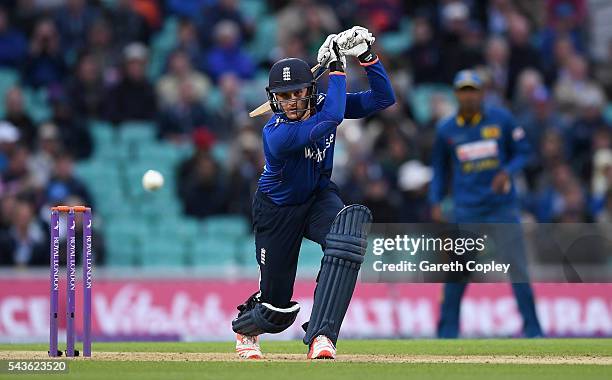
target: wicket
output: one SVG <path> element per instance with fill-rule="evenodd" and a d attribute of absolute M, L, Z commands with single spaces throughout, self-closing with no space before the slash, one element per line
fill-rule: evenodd
<path fill-rule="evenodd" d="M 93 284 L 93 276 L 92 234 L 91 225 L 92 221 L 91 208 L 83 206 L 57 206 L 51 209 L 50 240 L 50 337 L 48 353 L 50 357 L 58 357 L 63 354 L 58 348 L 58 310 L 59 288 L 59 272 L 60 266 L 59 259 L 60 239 L 59 235 L 60 229 L 60 213 L 67 213 L 66 233 L 67 247 L 67 294 L 66 313 L 67 323 L 66 327 L 67 333 L 67 341 L 65 355 L 69 357 L 79 356 L 79 351 L 75 349 L 75 324 L 76 296 L 75 292 L 76 286 L 76 234 L 75 213 L 82 212 L 83 244 L 82 256 L 83 272 L 83 356 L 91 357 L 91 291 Z"/>

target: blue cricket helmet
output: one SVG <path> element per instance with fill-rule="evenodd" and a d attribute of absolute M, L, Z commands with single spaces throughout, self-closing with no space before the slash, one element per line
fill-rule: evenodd
<path fill-rule="evenodd" d="M 272 67 L 269 74 L 269 83 L 266 90 L 271 107 L 274 113 L 286 116 L 281 106 L 281 103 L 293 101 L 297 102 L 303 100 L 308 100 L 308 108 L 299 110 L 304 111 L 310 110 L 312 115 L 316 110 L 316 82 L 309 66 L 304 60 L 297 58 L 285 58 L 276 62 Z M 276 98 L 275 94 L 295 91 L 304 88 L 308 88 L 307 95 L 303 98 L 281 101 Z"/>

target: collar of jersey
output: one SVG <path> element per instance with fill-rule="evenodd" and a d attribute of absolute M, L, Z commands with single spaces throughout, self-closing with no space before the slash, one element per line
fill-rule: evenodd
<path fill-rule="evenodd" d="M 281 122 L 284 123 L 296 123 L 301 121 L 303 120 L 291 120 L 282 115 L 278 115 L 276 123 L 278 123 L 277 124 Z"/>
<path fill-rule="evenodd" d="M 482 119 L 482 112 L 478 112 L 472 117 L 470 121 L 470 125 L 473 126 L 477 125 Z M 462 116 L 458 114 L 455 119 L 458 126 L 461 127 L 465 126 L 466 122 L 466 121 Z"/>

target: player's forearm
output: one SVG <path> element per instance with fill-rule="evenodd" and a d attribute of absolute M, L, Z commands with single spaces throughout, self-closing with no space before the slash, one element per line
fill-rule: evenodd
<path fill-rule="evenodd" d="M 441 203 L 445 195 L 445 190 L 446 186 L 444 176 L 439 175 L 435 173 L 430 184 L 429 192 L 428 197 L 431 205 L 437 205 Z"/>
<path fill-rule="evenodd" d="M 528 161 L 528 155 L 524 154 L 520 154 L 511 159 L 507 164 L 503 165 L 503 169 L 507 171 L 509 175 L 513 175 L 517 173 L 524 168 Z"/>
<path fill-rule="evenodd" d="M 512 154 L 509 162 L 502 166 L 510 175 L 516 174 L 524 168 L 529 161 L 532 154 L 532 150 L 530 145 L 524 135 L 522 128 L 518 127 L 514 129 L 512 136 L 512 144 L 511 148 Z"/>
<path fill-rule="evenodd" d="M 377 59 L 371 63 L 367 63 L 359 62 L 364 67 L 368 78 L 369 85 L 371 90 L 371 101 L 374 106 L 375 110 L 381 110 L 387 108 L 395 103 L 395 97 L 391 82 L 381 62 Z"/>
<path fill-rule="evenodd" d="M 432 205 L 439 204 L 445 196 L 448 165 L 448 157 L 444 139 L 439 133 L 436 136 L 432 150 L 432 159 L 433 177 L 429 189 L 429 200 Z"/>
<path fill-rule="evenodd" d="M 309 141 L 315 141 L 329 133 L 343 120 L 346 106 L 346 77 L 344 72 L 338 71 L 330 72 L 328 89 L 326 99 L 321 111 L 313 119 L 314 124 L 311 129 L 309 136 Z"/>

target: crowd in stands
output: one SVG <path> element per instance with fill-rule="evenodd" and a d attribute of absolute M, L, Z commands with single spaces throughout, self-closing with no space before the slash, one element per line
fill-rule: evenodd
<path fill-rule="evenodd" d="M 315 65 L 317 49 L 328 34 L 357 25 L 368 27 L 377 38 L 374 48 L 392 77 L 398 104 L 363 120 L 347 120 L 339 127 L 333 180 L 339 185 L 345 203 L 363 203 L 371 209 L 378 222 L 428 222 L 430 217 L 426 193 L 431 176 L 430 155 L 436 124 L 455 110 L 449 83 L 459 69 L 476 68 L 486 81 L 485 104 L 509 107 L 525 130 L 534 153 L 524 173 L 516 179 L 526 219 L 539 222 L 579 222 L 612 221 L 612 114 L 609 102 L 612 96 L 612 36 L 607 25 L 612 4 L 582 0 L 412 0 L 293 0 L 113 0 L 97 1 L 75 0 L 0 0 L 0 71 L 17 73 L 19 81 L 3 92 L 0 119 L 0 265 L 24 265 L 48 262 L 48 206 L 65 202 L 96 204 L 85 184 L 74 174 L 74 165 L 89 159 L 96 148 L 89 129 L 91 120 L 110 121 L 117 129 L 128 120 L 151 121 L 158 139 L 183 147 L 194 146 L 194 155 L 176 168 L 177 189 L 185 214 L 200 218 L 218 214 L 249 214 L 252 196 L 264 163 L 260 135 L 265 118 L 250 119 L 247 112 L 265 101 L 265 86 L 270 65 L 278 59 L 295 55 Z M 49 111 L 45 118 L 34 118 L 24 93 L 43 93 Z M 350 92 L 368 89 L 363 70 L 352 61 L 347 71 Z M 228 148 L 228 160 L 219 160 L 212 152 L 219 144 Z M 171 29 L 169 47 L 156 42 Z M 323 79 L 319 90 L 327 88 Z"/>

